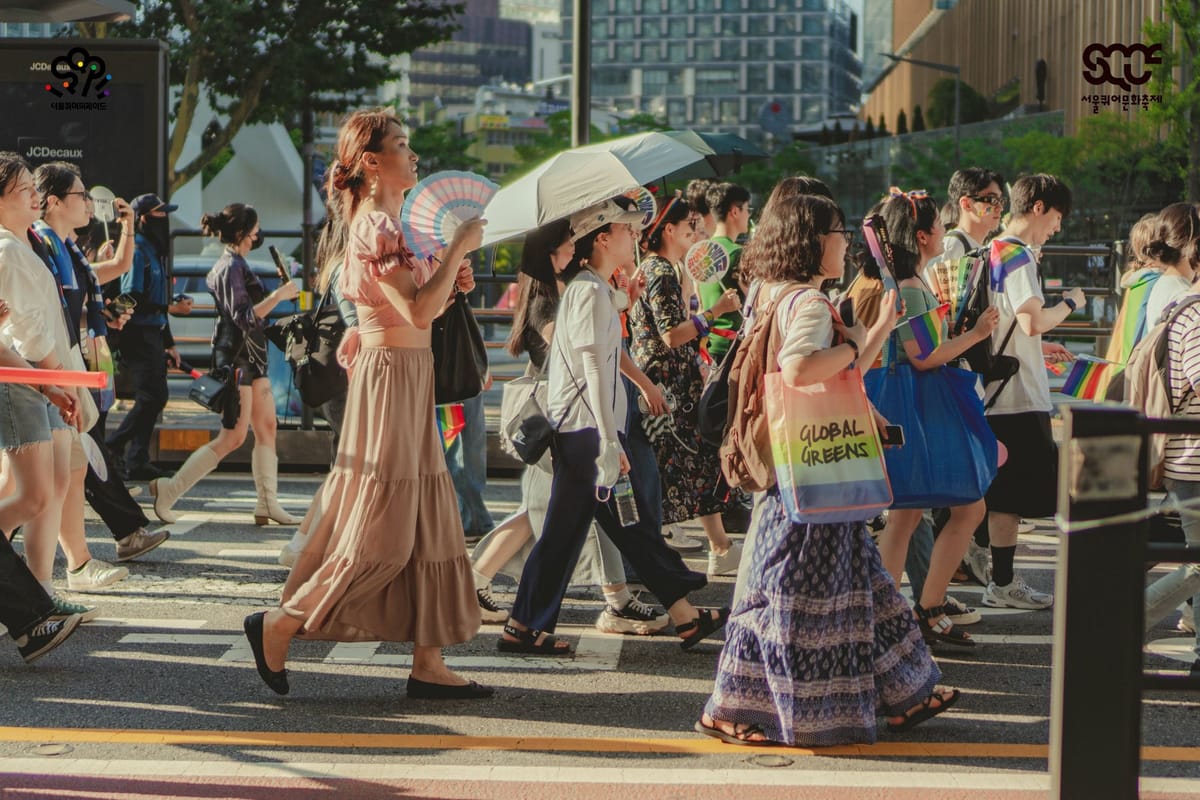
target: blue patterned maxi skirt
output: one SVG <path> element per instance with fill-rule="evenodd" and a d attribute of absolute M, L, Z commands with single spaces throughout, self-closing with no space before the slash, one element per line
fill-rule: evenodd
<path fill-rule="evenodd" d="M 788 520 L 776 487 L 762 496 L 757 535 L 749 566 L 747 590 L 730 617 L 712 696 L 704 709 L 712 719 L 761 727 L 768 740 L 801 747 L 876 742 L 876 714 L 899 715 L 929 696 L 941 676 L 921 636 L 911 609 L 891 581 L 864 523 L 797 525 Z"/>

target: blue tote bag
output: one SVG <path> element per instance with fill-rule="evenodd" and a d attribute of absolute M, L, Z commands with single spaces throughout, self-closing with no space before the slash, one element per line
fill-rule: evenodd
<path fill-rule="evenodd" d="M 984 406 L 978 390 L 978 374 L 948 365 L 923 372 L 908 364 L 897 364 L 894 333 L 889 343 L 889 366 L 872 370 L 864 378 L 867 394 L 878 411 L 892 424 L 903 426 L 906 445 L 883 451 L 894 498 L 892 508 L 920 509 L 966 505 L 984 497 L 998 470 L 998 443 L 984 416 Z"/>

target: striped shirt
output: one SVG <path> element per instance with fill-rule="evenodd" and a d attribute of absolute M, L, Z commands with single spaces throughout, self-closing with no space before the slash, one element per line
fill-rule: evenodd
<path fill-rule="evenodd" d="M 1200 400 L 1195 389 L 1200 385 L 1200 303 L 1193 303 L 1181 312 L 1167 333 L 1169 368 L 1168 372 L 1172 406 L 1177 414 L 1193 418 L 1200 418 Z M 1200 435 L 1168 436 L 1165 453 L 1165 477 L 1186 481 L 1200 481 Z"/>

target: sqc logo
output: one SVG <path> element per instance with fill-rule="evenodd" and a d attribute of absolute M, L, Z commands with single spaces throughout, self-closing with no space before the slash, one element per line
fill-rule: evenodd
<path fill-rule="evenodd" d="M 111 93 L 105 87 L 112 79 L 112 75 L 107 72 L 104 60 L 98 56 L 91 55 L 87 50 L 81 47 L 77 47 L 70 50 L 66 55 L 55 58 L 50 65 L 52 81 L 45 84 L 45 90 L 61 98 L 67 94 L 85 99 L 90 96 L 96 99 L 105 98 Z"/>
<path fill-rule="evenodd" d="M 1148 83 L 1152 75 L 1149 67 L 1162 64 L 1162 44 L 1147 45 L 1139 42 L 1131 45 L 1117 43 L 1109 44 L 1091 43 L 1083 52 L 1083 79 L 1089 83 L 1098 86 L 1106 83 L 1120 88 L 1127 92 L 1138 86 Z M 1134 57 L 1141 55 L 1141 69 L 1134 64 Z"/>

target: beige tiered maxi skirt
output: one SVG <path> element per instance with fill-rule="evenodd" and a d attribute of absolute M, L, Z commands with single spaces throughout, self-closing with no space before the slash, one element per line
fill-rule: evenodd
<path fill-rule="evenodd" d="M 334 466 L 299 529 L 310 537 L 285 584 L 281 606 L 285 613 L 304 622 L 299 637 L 318 640 L 411 642 L 419 646 L 441 646 L 468 641 L 477 633 L 481 619 L 454 488 L 434 418 L 433 358 L 430 348 L 363 348 L 357 356 L 351 378 L 343 430 Z"/>

